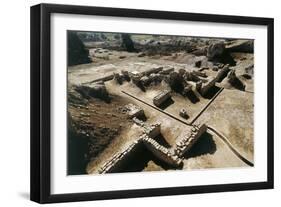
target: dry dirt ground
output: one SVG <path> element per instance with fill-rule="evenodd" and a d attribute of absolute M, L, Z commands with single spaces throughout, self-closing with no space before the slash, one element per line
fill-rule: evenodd
<path fill-rule="evenodd" d="M 83 156 L 80 160 L 69 157 L 69 166 L 73 166 L 74 170 L 70 170 L 68 174 L 96 173 L 98 169 L 116 153 L 121 151 L 137 139 L 142 132 L 139 126 L 133 123 L 120 109 L 129 103 L 133 103 L 143 108 L 147 118 L 146 123 L 161 122 L 161 136 L 158 141 L 168 148 L 175 144 L 176 138 L 190 129 L 190 123 L 205 123 L 215 128 L 228 139 L 237 150 L 250 161 L 254 162 L 254 149 L 253 130 L 254 90 L 253 79 L 248 79 L 241 77 L 246 86 L 246 91 L 241 91 L 233 88 L 223 81 L 218 85 L 218 89 L 225 87 L 213 101 L 214 94 L 208 98 L 204 98 L 198 93 L 199 101 L 195 103 L 175 92 L 172 93 L 172 101 L 164 108 L 157 110 L 142 102 L 153 105 L 152 98 L 164 89 L 170 87 L 163 82 L 158 85 L 149 87 L 144 91 L 137 87 L 131 82 L 124 82 L 121 86 L 114 80 L 105 81 L 105 85 L 111 98 L 109 103 L 93 98 L 82 104 L 69 104 L 68 111 L 74 123 L 78 139 L 84 139 L 87 144 Z M 194 63 L 199 60 L 205 60 L 205 56 L 197 56 L 184 52 L 176 52 L 165 56 L 159 55 L 139 57 L 139 53 L 131 53 L 99 48 L 100 53 L 95 53 L 96 49 L 91 49 L 90 53 L 93 59 L 93 63 L 68 67 L 68 85 L 84 84 L 122 70 L 142 72 L 155 67 L 174 67 L 176 72 L 180 69 L 191 70 L 195 69 Z M 247 167 L 214 132 L 207 131 L 184 157 L 183 169 L 193 169 L 239 167 Z M 144 151 L 142 155 L 136 157 L 134 162 L 123 172 L 138 171 L 173 170 L 154 158 L 148 151 Z M 244 69 L 253 63 L 253 54 L 245 53 L 238 53 L 233 55 L 238 65 L 231 67 L 236 70 L 236 76 L 242 76 Z M 185 119 L 179 116 L 179 111 L 182 107 L 187 110 L 189 118 Z M 210 69 L 204 70 L 208 76 L 214 76 L 217 72 Z M 122 92 L 122 90 L 143 101 L 141 102 Z M 161 110 L 181 120 L 181 122 L 161 112 Z M 70 164 L 84 161 L 84 165 Z M 208 61 L 204 61 L 205 66 L 210 66 Z M 205 109 L 210 100 L 210 105 Z"/>

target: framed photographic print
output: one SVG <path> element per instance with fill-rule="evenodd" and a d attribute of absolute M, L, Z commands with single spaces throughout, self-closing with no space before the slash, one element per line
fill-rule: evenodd
<path fill-rule="evenodd" d="M 42 4 L 31 7 L 31 200 L 42 203 L 124 198 L 246 190 L 273 188 L 273 19 L 265 18 L 126 9 L 46 4 Z"/>

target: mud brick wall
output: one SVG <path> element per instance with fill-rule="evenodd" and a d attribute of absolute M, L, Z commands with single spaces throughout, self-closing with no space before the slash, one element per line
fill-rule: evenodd
<path fill-rule="evenodd" d="M 143 132 L 148 136 L 151 138 L 154 138 L 160 134 L 160 127 L 161 127 L 160 123 L 157 123 L 149 125 L 144 125 L 143 128 Z"/>
<path fill-rule="evenodd" d="M 136 125 L 137 123 L 137 125 L 142 127 L 143 133 L 152 138 L 154 138 L 159 135 L 160 135 L 161 131 L 161 124 L 159 123 L 152 124 L 150 125 L 141 120 L 136 118 L 135 116 L 133 119 L 133 120 Z"/>
<path fill-rule="evenodd" d="M 121 170 L 125 168 L 127 164 L 130 160 L 130 158 L 134 157 L 134 155 L 138 153 L 138 152 L 143 146 L 142 142 L 138 140 L 139 141 L 136 141 L 132 144 L 125 150 L 121 152 L 114 155 L 111 160 L 110 160 L 104 164 L 98 172 L 101 174 L 108 173 L 120 172 Z"/>
<path fill-rule="evenodd" d="M 182 160 L 180 159 L 176 156 L 171 153 L 168 149 L 161 145 L 153 139 L 147 136 L 148 135 L 143 135 L 141 139 L 144 144 L 149 151 L 160 160 L 161 160 L 170 165 L 176 167 L 180 166 L 182 164 Z"/>
<path fill-rule="evenodd" d="M 180 157 L 182 157 L 195 143 L 201 136 L 202 134 L 206 132 L 207 128 L 208 127 L 204 124 L 197 126 L 193 126 L 193 127 L 189 133 L 179 138 L 178 139 L 176 143 L 176 147 L 174 151 L 174 153 Z"/>
<path fill-rule="evenodd" d="M 139 153 L 144 147 L 152 153 L 156 157 L 160 160 L 174 167 L 180 167 L 183 163 L 182 156 L 190 149 L 203 133 L 207 130 L 207 126 L 204 124 L 200 125 L 194 125 L 190 132 L 179 138 L 178 139 L 176 145 L 173 149 L 169 149 L 161 145 L 150 136 L 149 137 L 149 133 L 145 133 L 139 137 L 137 141 L 132 144 L 125 150 L 121 152 L 114 155 L 109 161 L 104 164 L 98 172 L 101 174 L 108 173 L 120 172 L 125 169 L 128 164 L 132 158 L 139 154 Z M 154 124 L 152 128 L 156 126 L 157 132 L 160 130 L 160 124 Z M 139 124 L 142 124 L 141 120 Z"/>

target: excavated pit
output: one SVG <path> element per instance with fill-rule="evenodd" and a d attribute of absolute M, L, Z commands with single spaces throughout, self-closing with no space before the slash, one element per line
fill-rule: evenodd
<path fill-rule="evenodd" d="M 149 142 L 138 141 L 143 132 L 142 122 L 149 126 L 159 122 L 162 126 L 160 134 L 153 138 L 156 143 L 154 147 L 159 147 L 164 151 L 173 151 L 177 139 L 190 130 L 193 124 L 204 123 L 214 127 L 232 142 L 234 146 L 251 161 L 253 157 L 253 112 L 254 68 L 253 40 L 222 39 L 181 37 L 170 38 L 169 36 L 153 35 L 119 35 L 111 33 L 103 33 L 89 37 L 89 35 L 83 36 L 81 31 L 78 35 L 88 50 L 92 63 L 83 65 L 69 66 L 68 71 L 68 114 L 69 118 L 68 131 L 68 175 L 81 174 L 136 172 L 230 167 L 245 167 L 244 163 L 235 156 L 220 140 L 220 136 L 206 131 L 200 138 L 182 158 L 170 157 L 162 154 L 152 147 L 149 151 Z M 141 121 L 138 125 L 134 120 L 135 113 L 129 115 L 126 107 L 130 104 L 136 105 L 135 110 L 143 111 L 141 117 L 136 117 Z M 171 96 L 160 103 L 153 101 L 156 96 L 167 90 L 171 91 Z M 115 163 L 110 166 L 110 160 Z M 160 160 L 156 157 L 160 153 Z"/>

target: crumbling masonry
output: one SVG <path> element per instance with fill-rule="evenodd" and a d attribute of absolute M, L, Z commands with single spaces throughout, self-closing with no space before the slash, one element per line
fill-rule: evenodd
<path fill-rule="evenodd" d="M 199 125 L 193 125 L 190 132 L 189 132 L 183 136 L 178 138 L 175 146 L 171 147 L 172 148 L 167 148 L 158 143 L 154 138 L 160 135 L 160 123 L 149 125 L 140 120 L 136 118 L 132 118 L 135 123 L 143 128 L 144 133 L 138 138 L 126 149 L 116 154 L 99 169 L 98 171 L 100 174 L 116 172 L 120 171 L 123 168 L 131 155 L 132 156 L 141 146 L 145 147 L 158 159 L 171 166 L 177 168 L 181 167 L 183 164 L 183 158 L 184 154 L 188 151 L 207 129 L 207 127 L 205 124 Z"/>

